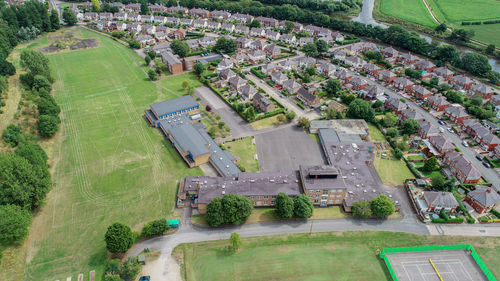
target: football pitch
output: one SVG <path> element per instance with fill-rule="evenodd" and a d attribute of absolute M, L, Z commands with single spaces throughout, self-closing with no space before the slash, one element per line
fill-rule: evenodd
<path fill-rule="evenodd" d="M 170 92 L 149 81 L 146 75 L 136 63 L 143 61 L 125 47 L 111 40 L 81 29 L 76 29 L 75 36 L 99 38 L 99 47 L 90 49 L 48 55 L 56 82 L 54 86 L 55 97 L 62 109 L 62 135 L 59 142 L 55 147 L 51 163 L 55 183 L 41 211 L 36 217 L 30 232 L 24 280 L 64 280 L 71 275 L 76 280 L 78 272 L 87 275 L 90 270 L 96 270 L 97 276 L 101 276 L 106 258 L 104 234 L 108 225 L 116 221 L 128 224 L 136 231 L 140 231 L 142 224 L 153 219 L 172 216 L 178 179 L 185 176 L 203 174 L 199 169 L 188 169 L 173 148 L 164 140 L 159 131 L 149 128 L 142 116 L 145 109 L 152 103 L 176 97 Z"/>

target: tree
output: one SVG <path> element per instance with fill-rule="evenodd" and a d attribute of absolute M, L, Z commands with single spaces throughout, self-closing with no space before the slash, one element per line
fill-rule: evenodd
<path fill-rule="evenodd" d="M 106 248 L 109 252 L 114 253 L 124 253 L 130 249 L 134 242 L 134 237 L 130 227 L 124 224 L 116 222 L 118 223 L 114 223 L 107 228 L 105 235 Z"/>
<path fill-rule="evenodd" d="M 158 79 L 158 77 L 157 73 L 153 70 L 149 68 L 148 67 L 147 73 L 150 80 L 154 81 Z"/>
<path fill-rule="evenodd" d="M 40 115 L 37 122 L 38 130 L 39 135 L 46 138 L 53 136 L 58 130 L 59 125 L 60 121 L 58 117 L 57 116 L 49 115 Z"/>
<path fill-rule="evenodd" d="M 444 176 L 440 174 L 435 174 L 431 179 L 431 184 L 434 190 L 443 191 L 445 188 L 445 180 Z"/>
<path fill-rule="evenodd" d="M 457 92 L 453 91 L 447 91 L 444 95 L 449 102 L 452 103 L 457 103 L 462 104 L 463 102 L 463 98 L 461 94 Z"/>
<path fill-rule="evenodd" d="M 277 196 L 275 202 L 275 212 L 277 217 L 281 219 L 288 219 L 292 217 L 294 213 L 294 202 L 292 198 L 290 198 L 287 194 L 280 192 Z"/>
<path fill-rule="evenodd" d="M 415 79 L 419 79 L 420 78 L 422 74 L 421 71 L 410 69 L 412 68 L 408 68 L 404 70 L 405 75 L 406 75 L 410 77 Z"/>
<path fill-rule="evenodd" d="M 52 86 L 51 84 L 45 76 L 39 75 L 35 75 L 33 81 L 32 89 L 33 89 L 38 91 L 43 88 L 44 89 L 48 92 L 49 92 L 52 90 Z"/>
<path fill-rule="evenodd" d="M 127 260 L 120 265 L 120 275 L 123 279 L 128 280 L 135 280 L 135 279 L 139 273 L 142 266 L 138 263 L 137 258 L 133 257 L 128 257 Z"/>
<path fill-rule="evenodd" d="M 29 49 L 26 49 L 21 52 L 20 58 L 21 60 L 21 65 L 28 73 L 31 77 L 35 77 L 37 75 L 41 75 L 47 78 L 51 82 L 53 82 L 50 72 L 49 61 L 41 52 Z"/>
<path fill-rule="evenodd" d="M 230 245 L 229 247 L 232 252 L 236 252 L 241 248 L 242 242 L 242 241 L 239 234 L 235 232 L 232 232 L 229 241 L 230 241 Z"/>
<path fill-rule="evenodd" d="M 182 58 L 187 56 L 188 52 L 189 54 L 190 49 L 188 44 L 180 40 L 173 40 L 170 46 L 173 52 Z"/>
<path fill-rule="evenodd" d="M 439 46 L 436 51 L 436 58 L 444 62 L 446 62 L 455 63 L 459 58 L 460 54 L 456 47 L 452 45 L 446 44 Z"/>
<path fill-rule="evenodd" d="M 383 60 L 383 57 L 381 53 L 377 51 L 364 51 L 363 54 L 367 60 L 372 61 L 379 62 Z"/>
<path fill-rule="evenodd" d="M 283 30 L 283 33 L 289 33 L 294 29 L 295 25 L 293 22 L 289 21 L 285 21 L 285 26 Z"/>
<path fill-rule="evenodd" d="M 371 217 L 372 215 L 371 206 L 370 201 L 358 201 L 353 204 L 352 211 L 354 215 L 354 216 L 364 218 Z"/>
<path fill-rule="evenodd" d="M 435 31 L 439 33 L 443 33 L 446 32 L 447 28 L 447 25 L 444 23 L 442 23 L 438 25 L 435 29 Z"/>
<path fill-rule="evenodd" d="M 306 73 L 311 76 L 315 75 L 316 73 L 316 72 L 314 67 L 310 67 L 306 69 L 305 68 L 305 73 Z"/>
<path fill-rule="evenodd" d="M 106 267 L 106 273 L 113 274 L 119 274 L 120 270 L 120 259 L 116 258 L 114 258 L 109 261 Z"/>
<path fill-rule="evenodd" d="M 12 124 L 9 124 L 2 134 L 2 139 L 8 144 L 12 147 L 16 146 L 21 142 L 25 140 L 25 136 L 20 127 Z"/>
<path fill-rule="evenodd" d="M 184 80 L 181 85 L 184 90 L 186 90 L 190 85 L 190 83 L 186 80 Z"/>
<path fill-rule="evenodd" d="M 297 122 L 298 126 L 304 128 L 308 128 L 310 124 L 310 120 L 306 117 L 299 117 L 297 120 Z"/>
<path fill-rule="evenodd" d="M 140 49 L 141 48 L 141 44 L 137 41 L 134 39 L 130 39 L 128 42 L 130 48 L 136 49 Z"/>
<path fill-rule="evenodd" d="M 325 40 L 319 39 L 320 40 L 316 40 L 315 43 L 318 53 L 320 53 L 320 54 L 328 51 L 328 44 Z"/>
<path fill-rule="evenodd" d="M 301 51 L 305 53 L 306 56 L 311 57 L 315 57 L 319 54 L 317 49 L 316 44 L 309 42 L 311 43 L 306 43 L 301 49 Z"/>
<path fill-rule="evenodd" d="M 287 120 L 291 120 L 290 121 L 294 119 L 296 117 L 296 113 L 293 111 L 288 111 L 286 114 L 286 116 Z"/>
<path fill-rule="evenodd" d="M 193 70 L 194 68 L 194 72 L 197 76 L 201 76 L 204 72 L 205 70 L 205 66 L 202 63 L 198 62 L 194 65 Z"/>
<path fill-rule="evenodd" d="M 304 76 L 303 74 L 302 81 L 305 85 L 306 84 L 311 82 L 312 80 L 311 76 L 309 75 L 311 74 L 306 73 Z"/>
<path fill-rule="evenodd" d="M 149 66 L 150 62 L 151 62 L 151 58 L 149 56 L 145 56 L 145 60 L 146 66 Z"/>
<path fill-rule="evenodd" d="M 99 0 L 91 0 L 92 4 L 93 4 L 93 8 L 95 12 L 100 12 L 100 4 Z"/>
<path fill-rule="evenodd" d="M 342 90 L 342 85 L 340 81 L 336 79 L 330 79 L 328 81 L 325 89 L 327 93 L 331 96 L 336 94 L 340 91 Z"/>
<path fill-rule="evenodd" d="M 406 119 L 402 124 L 402 126 L 403 132 L 409 135 L 411 135 L 417 133 L 419 126 L 418 122 L 416 120 L 412 119 Z"/>
<path fill-rule="evenodd" d="M 223 211 L 222 206 L 222 202 L 220 197 L 216 197 L 210 201 L 207 205 L 206 218 L 208 225 L 216 227 L 225 223 Z"/>
<path fill-rule="evenodd" d="M 483 104 L 483 100 L 481 96 L 479 95 L 474 95 L 471 99 L 470 103 L 473 105 L 477 106 L 481 106 Z"/>
<path fill-rule="evenodd" d="M 435 170 L 437 166 L 438 163 L 436 158 L 434 157 L 430 157 L 432 158 L 427 159 L 424 164 L 423 169 L 428 172 L 431 172 Z"/>
<path fill-rule="evenodd" d="M 396 126 L 398 122 L 398 118 L 397 117 L 394 113 L 388 112 L 388 114 L 387 112 L 382 120 L 382 123 L 384 127 L 388 128 Z"/>
<path fill-rule="evenodd" d="M 261 24 L 259 20 L 255 19 L 249 24 L 250 29 L 251 28 L 255 28 L 253 27 L 257 28 L 261 27 Z"/>
<path fill-rule="evenodd" d="M 369 102 L 361 99 L 356 99 L 350 103 L 347 111 L 347 115 L 352 118 L 363 119 L 369 122 L 373 121 L 375 117 L 375 112 L 373 108 L 371 106 Z"/>
<path fill-rule="evenodd" d="M 145 0 L 141 0 L 140 3 L 140 10 L 142 15 L 144 15 L 149 14 L 149 10 L 147 1 Z"/>
<path fill-rule="evenodd" d="M 378 100 L 377 100 L 372 104 L 372 108 L 376 109 L 381 108 L 385 105 L 384 104 L 382 101 Z"/>
<path fill-rule="evenodd" d="M 256 114 L 255 110 L 253 106 L 250 106 L 244 110 L 243 114 L 248 122 L 252 122 L 255 121 Z"/>
<path fill-rule="evenodd" d="M 370 205 L 371 210 L 374 216 L 381 217 L 386 217 L 394 213 L 395 209 L 395 205 L 394 201 L 390 198 L 384 195 L 379 195 L 371 200 Z"/>
<path fill-rule="evenodd" d="M 0 205 L 11 204 L 19 206 L 22 208 L 32 210 L 38 207 L 51 187 L 50 177 L 47 171 L 43 172 L 41 167 L 34 166 L 30 161 L 35 161 L 35 155 L 32 155 L 33 158 L 26 159 L 21 155 L 15 154 L 0 154 Z"/>
<path fill-rule="evenodd" d="M 5 60 L 6 59 L 1 59 L 0 62 L 0 75 L 8 75 L 10 76 L 15 74 L 16 73 L 16 69 L 13 64 Z"/>
<path fill-rule="evenodd" d="M 313 205 L 311 201 L 307 196 L 303 194 L 299 194 L 293 199 L 294 203 L 294 213 L 296 217 L 301 218 L 308 218 L 312 216 L 313 214 L 314 209 Z"/>
<path fill-rule="evenodd" d="M 327 108 L 327 110 L 325 112 L 325 118 L 328 120 L 337 119 L 338 115 L 338 113 L 335 109 L 331 108 Z"/>
<path fill-rule="evenodd" d="M 391 137 L 393 138 L 399 135 L 397 134 L 399 133 L 397 129 L 398 128 L 390 127 L 392 128 L 388 128 L 386 131 L 386 135 Z"/>
<path fill-rule="evenodd" d="M 59 29 L 60 27 L 60 22 L 58 12 L 56 10 L 52 9 L 51 11 L 50 18 L 50 25 L 52 30 L 54 31 Z"/>
<path fill-rule="evenodd" d="M 18 206 L 14 205 L 6 204 L 8 205 L 0 205 L 0 243 L 6 244 L 21 241 L 26 237 L 28 233 L 28 229 L 31 223 L 31 215 L 29 211 Z"/>
<path fill-rule="evenodd" d="M 490 44 L 485 48 L 485 52 L 488 54 L 493 54 L 496 48 L 494 44 Z"/>
<path fill-rule="evenodd" d="M 439 83 L 439 79 L 436 75 L 436 77 L 431 78 L 429 82 L 431 85 L 437 86 Z"/>
<path fill-rule="evenodd" d="M 166 219 L 159 219 L 157 220 L 151 221 L 144 225 L 141 235 L 144 237 L 147 237 L 161 235 L 166 232 L 169 228 L 169 225 Z"/>
<path fill-rule="evenodd" d="M 454 29 L 448 38 L 453 41 L 464 42 L 464 43 L 470 41 L 470 40 L 474 35 L 475 34 L 474 30 Z"/>
<path fill-rule="evenodd" d="M 460 67 L 465 70 L 468 71 L 474 75 L 482 76 L 486 74 L 487 72 L 491 71 L 491 66 L 488 61 L 488 59 L 486 56 L 476 53 L 466 53 L 462 58 L 461 60 Z"/>
<path fill-rule="evenodd" d="M 237 48 L 237 44 L 236 41 L 225 37 L 220 37 L 217 41 L 215 46 L 214 46 L 212 50 L 219 53 L 230 53 L 234 52 Z"/>
<path fill-rule="evenodd" d="M 348 105 L 357 98 L 356 97 L 354 94 L 343 94 L 341 97 L 342 102 L 347 105 Z"/>
<path fill-rule="evenodd" d="M 66 8 L 63 10 L 62 17 L 63 19 L 66 24 L 70 26 L 74 26 L 77 22 L 78 21 L 76 16 L 73 10 L 69 9 L 70 8 Z"/>

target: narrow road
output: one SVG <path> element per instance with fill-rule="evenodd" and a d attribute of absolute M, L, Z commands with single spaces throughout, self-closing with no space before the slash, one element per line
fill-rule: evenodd
<path fill-rule="evenodd" d="M 428 11 L 436 23 L 440 24 L 441 23 L 434 14 L 432 10 L 428 4 L 426 0 L 422 0 Z"/>

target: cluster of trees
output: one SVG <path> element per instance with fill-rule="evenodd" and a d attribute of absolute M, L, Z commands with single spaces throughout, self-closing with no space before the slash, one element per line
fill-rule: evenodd
<path fill-rule="evenodd" d="M 226 53 L 224 54 L 232 53 L 237 50 L 237 45 L 236 41 L 225 37 L 221 37 L 216 41 L 216 45 L 212 48 L 212 51 L 220 53 Z"/>
<path fill-rule="evenodd" d="M 278 218 L 283 219 L 288 219 L 294 216 L 298 218 L 310 218 L 313 214 L 314 208 L 312 203 L 310 199 L 306 195 L 302 194 L 298 195 L 292 199 L 291 197 L 284 193 L 279 193 L 276 198 L 275 203 L 275 213 Z"/>
<path fill-rule="evenodd" d="M 359 201 L 354 203 L 352 209 L 353 214 L 358 217 L 364 217 L 362 218 L 373 217 L 387 217 L 394 213 L 395 209 L 395 205 L 394 201 L 390 198 L 384 195 L 380 195 L 368 201 Z"/>
<path fill-rule="evenodd" d="M 13 153 L 6 153 L 0 154 L 0 244 L 8 244 L 18 242 L 25 238 L 28 233 L 28 228 L 31 222 L 31 212 L 40 206 L 51 186 L 51 179 L 47 163 L 47 156 L 44 151 L 38 144 L 28 141 L 24 141 L 19 143 Z M 21 131 L 16 129 L 12 130 Z"/>
<path fill-rule="evenodd" d="M 254 106 L 249 104 L 248 106 L 242 103 L 235 102 L 233 105 L 233 107 L 247 122 L 251 122 L 255 121 L 257 114 L 256 110 L 255 110 Z"/>
<path fill-rule="evenodd" d="M 309 57 L 316 57 L 327 51 L 328 51 L 329 46 L 327 42 L 323 40 L 317 40 L 313 43 L 307 43 L 300 49 Z"/>
<path fill-rule="evenodd" d="M 347 110 L 347 116 L 348 116 L 355 119 L 363 119 L 368 122 L 373 122 L 375 119 L 375 110 L 374 110 L 369 102 L 362 99 L 356 98 L 351 103 L 350 101 L 349 106 Z"/>
<path fill-rule="evenodd" d="M 67 25 L 71 26 L 75 25 L 78 21 L 78 20 L 73 10 L 72 10 L 67 7 L 63 10 L 62 17 L 64 21 Z"/>
<path fill-rule="evenodd" d="M 240 195 L 226 194 L 222 197 L 215 197 L 207 206 L 206 220 L 209 225 L 214 227 L 219 226 L 225 224 L 234 224 L 238 225 L 245 221 L 251 214 L 253 210 L 253 202 L 248 198 L 244 196 Z"/>
<path fill-rule="evenodd" d="M 106 270 L 103 281 L 116 281 L 131 280 L 135 280 L 141 269 L 141 265 L 138 263 L 137 258 L 133 257 L 129 257 L 123 262 L 120 261 L 120 259 L 111 259 L 107 265 Z"/>
<path fill-rule="evenodd" d="M 59 106 L 50 94 L 52 87 L 53 79 L 50 73 L 49 60 L 41 53 L 34 50 L 25 50 L 21 53 L 20 60 L 20 64 L 26 71 L 26 73 L 21 75 L 20 79 L 23 85 L 39 97 L 36 101 L 39 113 L 37 125 L 38 125 L 38 134 L 43 137 L 51 137 L 58 131 L 60 122 L 59 116 L 60 110 Z"/>
<path fill-rule="evenodd" d="M 173 52 L 182 58 L 187 56 L 190 51 L 189 45 L 186 43 L 180 40 L 173 40 L 170 46 Z"/>

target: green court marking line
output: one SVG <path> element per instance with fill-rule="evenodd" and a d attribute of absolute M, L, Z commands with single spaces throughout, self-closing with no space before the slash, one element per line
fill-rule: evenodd
<path fill-rule="evenodd" d="M 128 88 L 126 87 L 122 87 L 124 88 L 120 88 L 107 91 L 103 92 L 90 95 L 85 96 L 85 98 L 93 97 L 98 96 L 104 95 L 107 94 L 118 91 L 120 91 Z"/>

